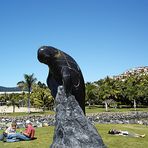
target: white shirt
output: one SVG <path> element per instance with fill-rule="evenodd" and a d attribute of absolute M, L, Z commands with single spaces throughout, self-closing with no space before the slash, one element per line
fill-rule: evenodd
<path fill-rule="evenodd" d="M 8 127 L 5 131 L 5 133 L 10 134 L 15 134 L 16 133 L 16 129 L 11 128 L 13 127 Z"/>
<path fill-rule="evenodd" d="M 121 135 L 128 135 L 129 134 L 128 131 L 122 131 L 118 134 Z"/>

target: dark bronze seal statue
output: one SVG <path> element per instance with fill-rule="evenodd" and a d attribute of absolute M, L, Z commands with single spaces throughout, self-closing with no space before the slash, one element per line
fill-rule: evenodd
<path fill-rule="evenodd" d="M 65 92 L 68 98 L 69 95 L 74 95 L 85 115 L 85 85 L 82 73 L 78 65 L 74 59 L 70 56 L 64 52 L 60 50 L 50 46 L 43 46 L 38 49 L 38 59 L 40 62 L 45 64 L 48 65 L 49 69 L 49 74 L 47 80 L 47 84 L 49 88 L 51 91 L 52 96 L 55 98 L 57 93 L 57 90 L 58 86 L 63 85 L 64 87 Z"/>

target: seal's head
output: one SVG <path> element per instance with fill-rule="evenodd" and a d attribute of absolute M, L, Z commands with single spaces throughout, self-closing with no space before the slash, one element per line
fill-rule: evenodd
<path fill-rule="evenodd" d="M 56 57 L 54 56 L 58 54 L 58 49 L 55 48 L 50 46 L 43 46 L 39 48 L 38 51 L 38 60 L 42 63 L 49 65 L 51 63 L 52 59 L 53 59 Z"/>

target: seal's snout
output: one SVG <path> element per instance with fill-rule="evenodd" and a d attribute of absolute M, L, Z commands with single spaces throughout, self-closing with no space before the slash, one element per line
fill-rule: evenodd
<path fill-rule="evenodd" d="M 50 46 L 43 46 L 39 48 L 38 51 L 38 55 L 37 56 L 39 61 L 42 63 L 49 65 L 49 64 L 51 60 L 51 59 L 55 58 L 55 56 L 58 52 L 58 50 Z"/>
<path fill-rule="evenodd" d="M 44 49 L 43 48 L 39 48 L 38 50 L 38 54 L 37 55 L 38 59 L 42 64 L 44 60 Z"/>
<path fill-rule="evenodd" d="M 50 51 L 48 48 L 48 46 L 43 46 L 39 48 L 38 51 L 38 56 L 37 54 L 38 59 L 41 63 L 48 64 L 49 59 L 51 58 Z"/>

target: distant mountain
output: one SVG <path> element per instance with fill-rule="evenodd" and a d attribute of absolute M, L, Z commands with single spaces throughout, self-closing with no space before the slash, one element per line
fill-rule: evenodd
<path fill-rule="evenodd" d="M 0 92 L 9 92 L 22 91 L 19 87 L 6 87 L 0 86 Z"/>

